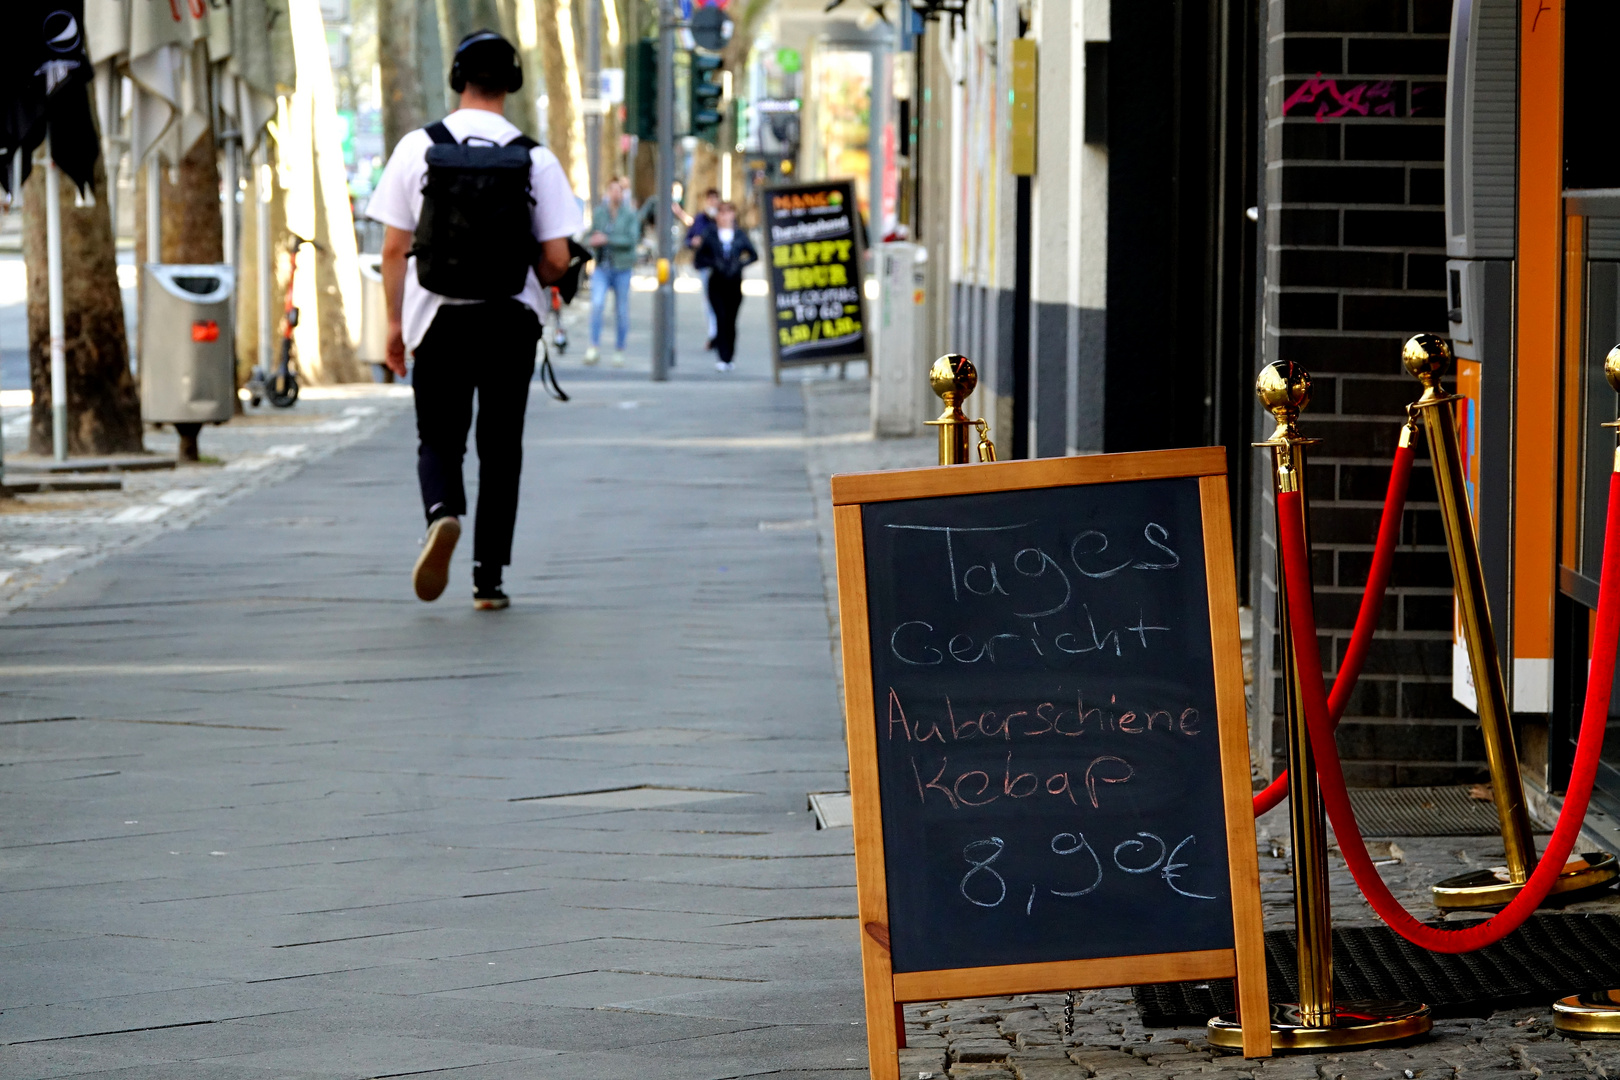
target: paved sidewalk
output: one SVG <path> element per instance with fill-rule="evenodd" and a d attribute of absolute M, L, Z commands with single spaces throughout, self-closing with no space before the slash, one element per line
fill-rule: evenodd
<path fill-rule="evenodd" d="M 310 390 L 292 409 L 253 408 L 222 426 L 204 428 L 199 441 L 204 462 L 163 470 L 122 472 L 123 490 L 76 493 L 45 492 L 0 501 L 0 614 L 36 599 L 75 573 L 118 551 L 146 542 L 161 533 L 197 522 L 221 505 L 265 485 L 287 480 L 303 466 L 366 438 L 411 405 L 409 386 L 363 384 Z M 37 476 L 26 469 L 39 458 L 27 454 L 29 406 L 11 406 L 0 410 L 7 467 L 14 482 Z M 146 431 L 144 442 L 153 455 L 175 457 L 178 441 L 171 428 Z"/>
<path fill-rule="evenodd" d="M 474 614 L 465 549 L 446 597 L 430 607 L 411 598 L 407 576 L 420 534 L 407 399 L 368 387 L 264 421 L 205 432 L 203 448 L 225 464 L 132 477 L 123 495 L 24 500 L 0 518 L 0 695 L 0 1076 L 241 1080 L 438 1076 L 455 1079 L 857 1077 L 867 1071 L 849 829 L 816 830 L 804 796 L 846 787 L 830 566 L 829 472 L 930 464 L 934 440 L 870 441 L 861 380 L 771 386 L 764 349 L 745 352 L 731 374 L 688 347 L 670 384 L 646 381 L 646 297 L 638 294 L 629 368 L 584 370 L 582 311 L 559 371 L 572 403 L 532 394 L 511 611 Z M 1060 995 L 910 1005 L 903 1075 L 1009 1080 L 1222 1075 L 1235 1080 L 1426 1080 L 1620 1075 L 1620 1046 L 1554 1037 L 1545 1007 L 1439 1022 L 1433 1036 L 1399 1048 L 1249 1061 L 1210 1052 L 1199 1029 L 1143 1029 L 1125 990 L 1081 994 L 1073 1037 L 1063 1036 Z M 1494 839 L 1398 839 L 1381 869 L 1408 907 L 1423 912 L 1430 880 L 1501 858 Z M 1292 924 L 1286 826 L 1277 813 L 1259 823 L 1267 926 Z M 1367 924 L 1373 918 L 1336 860 L 1332 891 L 1338 925 Z M 696 303 L 682 302 L 682 343 L 701 340 Z M 745 340 L 761 340 L 763 304 L 744 304 Z M 1579 908 L 1615 910 L 1613 894 Z"/>
<path fill-rule="evenodd" d="M 669 385 L 564 365 L 568 405 L 531 394 L 524 495 L 508 613 L 474 614 L 465 550 L 445 599 L 429 607 L 411 598 L 407 576 L 420 532 L 409 418 L 398 413 L 377 432 L 177 527 L 111 553 L 0 623 L 0 1075 L 221 1079 L 441 1075 L 454 1078 L 848 1076 L 865 1070 L 849 830 L 816 831 L 805 793 L 843 788 L 845 768 L 797 386 L 773 387 L 758 353 L 725 378 L 691 378 L 688 359 Z"/>

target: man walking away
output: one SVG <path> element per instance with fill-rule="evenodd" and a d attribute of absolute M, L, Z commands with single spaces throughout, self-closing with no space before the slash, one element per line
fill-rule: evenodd
<path fill-rule="evenodd" d="M 455 53 L 449 83 L 460 95 L 459 108 L 439 122 L 401 137 L 368 204 L 368 215 L 386 225 L 382 264 L 389 322 L 388 367 L 404 376 L 408 350 L 415 355 L 413 382 L 419 439 L 418 474 L 429 529 L 412 577 L 417 597 L 430 602 L 442 594 L 467 507 L 462 468 L 476 394 L 479 485 L 473 564 L 475 610 L 507 608 L 501 573 L 509 562 L 518 501 L 524 416 L 546 295 L 541 286 L 558 280 L 568 268 L 568 238 L 582 227 L 578 203 L 555 156 L 526 137 L 502 116 L 505 97 L 522 87 L 522 69 L 514 46 L 487 29 L 464 37 Z"/>
<path fill-rule="evenodd" d="M 726 202 L 718 206 L 715 231 L 702 240 L 698 254 L 707 254 L 710 267 L 708 296 L 715 314 L 717 331 L 715 345 L 719 357 L 716 362 L 716 371 L 732 371 L 736 339 L 736 321 L 742 298 L 743 268 L 758 260 L 758 255 L 745 230 L 736 228 L 736 208 L 732 203 Z"/>
<path fill-rule="evenodd" d="M 598 362 L 604 310 L 609 292 L 614 295 L 616 323 L 613 367 L 623 367 L 625 360 L 624 353 L 630 322 L 629 304 L 632 274 L 644 218 L 631 207 L 626 185 L 618 179 L 609 182 L 604 193 L 604 200 L 593 210 L 592 231 L 586 242 L 593 250 L 595 264 L 591 277 L 590 345 L 583 360 L 588 366 Z"/>
<path fill-rule="evenodd" d="M 716 228 L 716 216 L 720 202 L 719 192 L 711 187 L 705 194 L 704 208 L 695 215 L 687 228 L 686 241 L 689 247 L 695 251 L 693 265 L 699 275 L 707 320 L 708 338 L 705 351 L 714 349 L 717 326 L 715 313 L 708 297 L 708 284 L 710 273 L 708 257 L 702 250 L 702 238 Z"/>

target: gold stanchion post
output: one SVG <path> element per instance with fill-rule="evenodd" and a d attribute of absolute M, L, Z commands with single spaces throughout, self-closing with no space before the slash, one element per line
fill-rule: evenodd
<path fill-rule="evenodd" d="M 1403 366 L 1424 385 L 1422 395 L 1410 410 L 1423 418 L 1448 546 L 1458 612 L 1474 681 L 1481 730 L 1507 865 L 1456 875 L 1432 886 L 1434 903 L 1443 910 L 1501 907 L 1510 902 L 1530 876 L 1537 857 L 1518 761 L 1503 677 L 1487 601 L 1477 542 L 1468 503 L 1454 409 L 1459 399 L 1444 389 L 1441 379 L 1452 358 L 1448 342 L 1434 334 L 1418 334 L 1407 341 L 1403 350 Z M 1558 894 L 1604 885 L 1620 874 L 1620 860 L 1610 853 L 1583 853 L 1566 864 L 1551 893 Z"/>
<path fill-rule="evenodd" d="M 1393 1042 L 1427 1032 L 1432 1025 L 1427 1005 L 1400 1001 L 1359 1001 L 1336 1003 L 1333 995 L 1331 913 L 1329 900 L 1326 827 L 1301 693 L 1297 660 L 1291 641 L 1282 552 L 1279 545 L 1276 567 L 1289 778 L 1289 800 L 1296 916 L 1299 1002 L 1272 1005 L 1272 1047 L 1282 1050 L 1314 1050 Z M 1310 374 L 1294 363 L 1278 361 L 1262 370 L 1255 386 L 1261 403 L 1278 421 L 1270 440 L 1255 445 L 1271 448 L 1276 492 L 1305 492 L 1304 447 L 1318 440 L 1302 438 L 1297 427 L 1298 413 L 1310 403 Z M 1210 1020 L 1208 1034 L 1211 1045 L 1241 1048 L 1241 1027 L 1235 1015 L 1227 1014 Z"/>
<path fill-rule="evenodd" d="M 929 369 L 931 387 L 943 400 L 945 408 L 939 417 L 926 423 L 939 429 L 939 465 L 968 464 L 970 431 L 976 429 L 979 437 L 977 449 L 980 462 L 992 462 L 996 460 L 995 448 L 990 439 L 986 420 L 968 418 L 960 406 L 977 386 L 977 371 L 967 357 L 959 354 L 948 354 L 938 358 Z"/>
<path fill-rule="evenodd" d="M 1611 989 L 1569 996 L 1553 1002 L 1554 1029 L 1568 1034 L 1586 1036 L 1620 1036 L 1620 989 Z M 1620 345 L 1616 345 L 1605 357 L 1604 373 L 1611 387 L 1620 393 Z M 1620 444 L 1616 445 L 1613 472 L 1620 472 Z M 1620 419 L 1605 426 L 1620 428 Z"/>

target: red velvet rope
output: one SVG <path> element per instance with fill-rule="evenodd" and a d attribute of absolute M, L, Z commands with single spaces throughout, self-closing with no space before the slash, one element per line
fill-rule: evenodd
<path fill-rule="evenodd" d="M 1328 708 L 1333 726 L 1337 725 L 1345 710 L 1364 663 L 1388 584 L 1413 462 L 1413 449 L 1410 445 L 1398 447 L 1392 466 L 1377 539 L 1357 619 L 1328 700 Z M 1287 796 L 1288 773 L 1285 769 L 1264 789 L 1254 797 L 1254 812 L 1257 817 L 1279 805 Z"/>
<path fill-rule="evenodd" d="M 1292 638 L 1299 666 L 1299 678 L 1323 799 L 1341 850 L 1359 887 L 1380 917 L 1398 934 L 1420 947 L 1443 953 L 1467 953 L 1499 940 L 1518 928 L 1540 905 L 1555 884 L 1578 839 L 1597 771 L 1613 684 L 1617 646 L 1620 642 L 1620 475 L 1611 476 L 1603 566 L 1583 719 L 1565 802 L 1550 841 L 1526 884 L 1505 908 L 1490 919 L 1464 929 L 1439 929 L 1424 925 L 1404 910 L 1384 883 L 1367 852 L 1348 796 L 1328 714 L 1313 614 L 1310 569 L 1303 528 L 1303 506 L 1298 492 L 1278 494 L 1279 535 L 1284 561 Z"/>

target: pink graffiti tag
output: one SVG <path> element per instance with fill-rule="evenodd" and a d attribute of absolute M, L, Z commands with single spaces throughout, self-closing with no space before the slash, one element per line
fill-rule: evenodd
<path fill-rule="evenodd" d="M 1283 103 L 1282 111 L 1285 116 L 1297 105 L 1318 103 L 1325 91 L 1329 100 L 1321 100 L 1315 114 L 1315 121 L 1321 123 L 1330 118 L 1342 117 L 1352 113 L 1362 116 L 1395 115 L 1395 105 L 1392 99 L 1393 82 L 1388 80 L 1358 83 L 1347 91 L 1340 92 L 1335 79 L 1325 79 L 1319 72 L 1299 86 Z"/>

